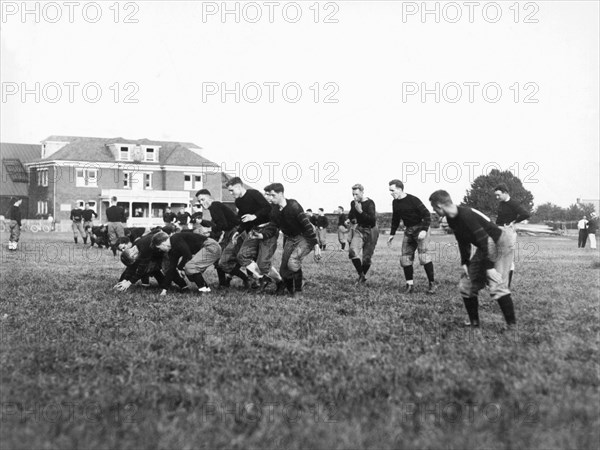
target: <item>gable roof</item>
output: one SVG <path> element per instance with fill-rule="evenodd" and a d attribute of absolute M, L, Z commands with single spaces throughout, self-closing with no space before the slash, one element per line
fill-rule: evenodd
<path fill-rule="evenodd" d="M 2 180 L 0 192 L 1 196 L 28 197 L 28 176 L 22 164 L 39 159 L 41 155 L 41 145 L 31 144 L 0 143 L 0 155 L 2 162 L 1 166 L 2 174 Z"/>
<path fill-rule="evenodd" d="M 126 144 L 137 145 L 160 146 L 159 157 L 159 165 L 193 166 L 218 167 L 217 164 L 199 155 L 190 149 L 200 150 L 202 148 L 192 143 L 186 143 L 150 140 L 145 138 L 137 140 L 126 139 L 121 137 L 111 138 L 77 137 L 73 136 L 51 136 L 43 141 L 70 142 L 59 150 L 40 161 L 64 160 L 69 161 L 110 162 L 114 162 L 115 158 L 107 146 L 111 144 Z"/>

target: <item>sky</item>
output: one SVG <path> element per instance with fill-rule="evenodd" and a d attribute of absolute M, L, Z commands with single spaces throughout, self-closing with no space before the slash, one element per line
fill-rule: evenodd
<path fill-rule="evenodd" d="M 3 2 L 2 6 L 0 72 L 1 85 L 0 141 L 36 144 L 51 134 L 192 142 L 201 147 L 204 156 L 261 190 L 268 182 L 283 182 L 287 197 L 297 199 L 306 208 L 332 210 L 339 205 L 350 207 L 352 184 L 361 183 L 381 212 L 392 210 L 388 181 L 401 178 L 407 192 L 418 196 L 425 204 L 432 191 L 444 188 L 459 202 L 474 179 L 494 168 L 512 171 L 533 194 L 536 206 L 549 201 L 567 207 L 578 199 L 599 199 L 599 3 L 594 1 L 502 2 L 407 2 L 396 1 L 278 2 Z"/>

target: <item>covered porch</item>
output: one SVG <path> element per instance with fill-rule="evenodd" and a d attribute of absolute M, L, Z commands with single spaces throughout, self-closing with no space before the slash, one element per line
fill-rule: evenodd
<path fill-rule="evenodd" d="M 103 189 L 100 197 L 101 203 L 101 217 L 105 217 L 105 212 L 110 204 L 110 200 L 113 196 L 117 197 L 117 205 L 124 208 L 127 218 L 127 226 L 134 227 L 151 227 L 164 224 L 162 217 L 166 207 L 170 207 L 176 213 L 182 208 L 189 208 L 192 201 L 190 192 L 184 191 L 141 191 L 122 189 Z"/>

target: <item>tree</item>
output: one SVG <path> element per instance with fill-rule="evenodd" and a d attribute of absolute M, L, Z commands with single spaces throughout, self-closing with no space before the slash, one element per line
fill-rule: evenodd
<path fill-rule="evenodd" d="M 550 221 L 562 221 L 566 220 L 567 212 L 564 208 L 549 202 L 543 204 L 538 206 L 533 214 L 532 213 L 531 221 L 535 223 L 539 222 Z"/>
<path fill-rule="evenodd" d="M 476 178 L 471 185 L 471 189 L 468 190 L 463 200 L 463 204 L 476 209 L 489 216 L 496 216 L 498 208 L 498 203 L 494 194 L 496 185 L 503 184 L 507 185 L 510 197 L 518 202 L 530 213 L 533 207 L 533 194 L 524 188 L 520 179 L 514 176 L 512 172 L 493 169 L 487 175 L 483 175 Z"/>

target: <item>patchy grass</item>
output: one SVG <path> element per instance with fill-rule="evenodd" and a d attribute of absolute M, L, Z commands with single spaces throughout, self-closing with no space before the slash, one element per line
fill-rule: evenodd
<path fill-rule="evenodd" d="M 409 297 L 397 293 L 403 279 L 399 266 L 399 242 L 390 250 L 381 236 L 367 286 L 356 286 L 354 271 L 344 252 L 328 249 L 320 266 L 307 257 L 304 270 L 308 282 L 303 299 L 295 300 L 243 292 L 236 288 L 200 298 L 195 293 L 158 296 L 158 289 L 134 286 L 125 294 L 111 290 L 123 268 L 108 250 L 91 250 L 68 243 L 70 234 L 23 234 L 21 250 L 11 254 L 6 249 L 7 235 L 2 235 L 0 306 L 1 344 L 1 447 L 6 449 L 133 448 L 254 448 L 258 449 L 347 448 L 490 448 L 597 448 L 600 437 L 598 373 L 599 291 L 598 253 L 576 248 L 576 238 L 520 238 L 514 293 L 519 324 L 517 333 L 505 333 L 499 307 L 482 294 L 482 331 L 474 334 L 461 326 L 466 317 L 455 286 L 460 272 L 453 236 L 434 236 L 434 264 L 440 288 L 436 296 L 425 295 L 426 281 L 422 268 L 415 267 L 417 292 Z M 214 271 L 207 278 L 216 284 Z"/>

